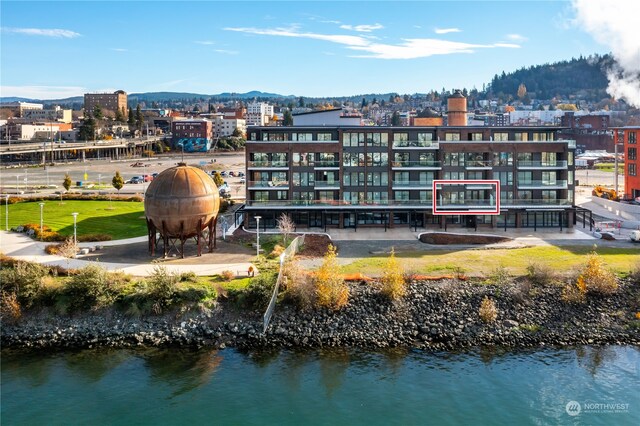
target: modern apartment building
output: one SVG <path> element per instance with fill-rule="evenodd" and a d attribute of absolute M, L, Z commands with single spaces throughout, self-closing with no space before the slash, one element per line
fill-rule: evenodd
<path fill-rule="evenodd" d="M 105 114 L 111 113 L 115 114 L 117 110 L 128 112 L 127 105 L 127 93 L 122 90 L 118 90 L 113 93 L 89 93 L 84 95 L 84 111 L 93 113 L 96 104 L 100 106 Z"/>
<path fill-rule="evenodd" d="M 624 198 L 629 199 L 634 199 L 640 196 L 640 161 L 638 155 L 638 142 L 640 139 L 640 126 L 627 126 L 625 127 L 614 129 L 614 144 L 623 143 L 623 149 L 625 161 L 624 170 L 624 189 Z"/>
<path fill-rule="evenodd" d="M 339 126 L 248 127 L 246 150 L 247 201 L 243 209 L 246 226 L 255 226 L 255 216 L 261 216 L 261 224 L 274 228 L 281 213 L 286 212 L 301 227 L 327 227 L 356 228 L 361 226 L 392 227 L 402 226 L 427 227 L 463 226 L 468 227 L 572 227 L 575 220 L 574 189 L 574 140 L 558 140 L 559 127 L 496 127 L 455 125 L 450 126 L 390 127 Z M 457 97 L 459 113 L 451 121 L 464 123 L 466 108 Z"/>

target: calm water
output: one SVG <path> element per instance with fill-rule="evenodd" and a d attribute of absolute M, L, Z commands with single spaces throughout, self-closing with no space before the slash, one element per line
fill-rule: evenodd
<path fill-rule="evenodd" d="M 2 353 L 1 421 L 3 425 L 198 424 L 278 425 L 321 424 L 371 425 L 384 424 L 574 424 L 640 425 L 640 348 L 609 346 L 523 352 L 502 352 L 430 353 L 407 351 L 373 352 L 346 350 L 299 352 L 276 351 L 244 354 L 233 350 L 214 351 L 156 350 L 90 350 L 39 355 L 10 352 Z M 617 407 L 618 412 L 599 413 L 596 404 L 629 404 Z M 572 400 L 579 403 L 582 411 L 576 416 L 569 416 L 565 406 Z"/>

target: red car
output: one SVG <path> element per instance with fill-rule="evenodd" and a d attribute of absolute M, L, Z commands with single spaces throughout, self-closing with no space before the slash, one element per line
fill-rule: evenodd
<path fill-rule="evenodd" d="M 146 182 L 150 182 L 155 178 L 152 175 L 146 174 L 148 175 L 144 175 L 144 181 Z"/>

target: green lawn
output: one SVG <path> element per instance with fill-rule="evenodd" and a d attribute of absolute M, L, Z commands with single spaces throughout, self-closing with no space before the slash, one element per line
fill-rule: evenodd
<path fill-rule="evenodd" d="M 44 225 L 65 236 L 73 236 L 73 219 L 72 212 L 77 212 L 77 235 L 101 233 L 111 235 L 113 240 L 146 235 L 146 222 L 144 218 L 144 207 L 142 202 L 75 200 L 66 200 L 61 204 L 59 200 L 51 199 L 44 202 L 43 213 Z M 40 209 L 39 202 L 22 202 L 9 205 L 9 228 L 29 223 L 40 224 Z M 4 230 L 5 220 L 5 205 L 0 207 L 0 225 Z"/>
<path fill-rule="evenodd" d="M 528 265 L 532 262 L 547 265 L 559 273 L 568 273 L 582 265 L 585 260 L 585 255 L 591 251 L 591 247 L 583 246 L 567 246 L 563 247 L 549 246 L 541 246 L 518 249 L 466 250 L 455 251 L 445 250 L 430 250 L 426 252 L 406 252 L 396 253 L 396 256 L 406 271 L 422 274 L 445 274 L 454 272 L 458 267 L 467 274 L 474 275 L 485 275 L 490 273 L 498 267 L 504 267 L 512 274 L 517 275 L 524 274 Z M 601 247 L 596 250 L 602 257 L 607 266 L 615 272 L 622 273 L 629 272 L 640 264 L 640 252 L 637 247 L 630 246 L 629 248 L 613 248 Z M 342 273 L 350 273 L 361 272 L 366 275 L 375 276 L 381 276 L 388 256 L 373 256 L 368 258 L 358 260 L 342 267 Z"/>

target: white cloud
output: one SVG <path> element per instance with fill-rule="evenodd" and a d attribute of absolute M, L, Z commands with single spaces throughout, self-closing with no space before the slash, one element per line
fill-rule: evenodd
<path fill-rule="evenodd" d="M 218 53 L 232 55 L 236 55 L 240 52 L 237 51 L 221 49 L 215 49 L 214 51 Z"/>
<path fill-rule="evenodd" d="M 0 86 L 0 96 L 5 97 L 22 97 L 34 99 L 58 99 L 76 96 L 80 96 L 87 92 L 86 88 L 78 86 Z"/>
<path fill-rule="evenodd" d="M 596 0 L 573 0 L 572 5 L 576 15 L 576 26 L 588 32 L 600 43 L 609 47 L 615 59 L 616 63 L 607 73 L 609 81 L 607 92 L 614 97 L 623 98 L 632 105 L 640 108 L 640 37 L 637 26 L 640 13 L 640 3 L 636 0 L 619 0 L 613 5 L 610 1 Z"/>
<path fill-rule="evenodd" d="M 443 29 L 439 28 L 435 28 L 434 31 L 437 34 L 444 34 L 453 33 L 462 32 L 462 30 L 458 28 L 445 28 Z"/>
<path fill-rule="evenodd" d="M 82 35 L 73 31 L 62 29 L 51 29 L 29 28 L 13 28 L 3 27 L 2 30 L 3 32 L 19 34 L 38 36 L 52 37 L 59 38 L 74 38 Z"/>
<path fill-rule="evenodd" d="M 215 43 L 214 41 L 206 40 L 202 41 L 194 41 L 195 44 L 206 45 L 214 45 Z"/>
<path fill-rule="evenodd" d="M 384 26 L 378 23 L 370 25 L 367 24 L 357 25 L 354 26 L 352 25 L 343 24 L 345 25 L 340 25 L 340 28 L 348 30 L 352 30 L 358 32 L 372 32 L 372 31 L 384 28 Z"/>
<path fill-rule="evenodd" d="M 225 28 L 225 30 L 253 34 L 313 39 L 326 41 L 343 45 L 349 49 L 366 52 L 370 54 L 357 55 L 353 57 L 387 59 L 412 59 L 437 55 L 442 55 L 460 53 L 473 53 L 476 49 L 491 48 L 520 48 L 517 44 L 506 43 L 482 44 L 474 44 L 436 39 L 405 39 L 399 44 L 391 44 L 375 43 L 369 37 L 360 36 L 307 33 L 298 32 L 296 28 L 259 29 L 255 28 Z"/>
<path fill-rule="evenodd" d="M 127 52 L 128 50 L 129 49 L 121 48 L 110 48 L 110 50 L 118 52 Z"/>
<path fill-rule="evenodd" d="M 517 42 L 523 42 L 528 40 L 529 39 L 519 34 L 507 34 L 506 37 L 510 40 Z"/>

